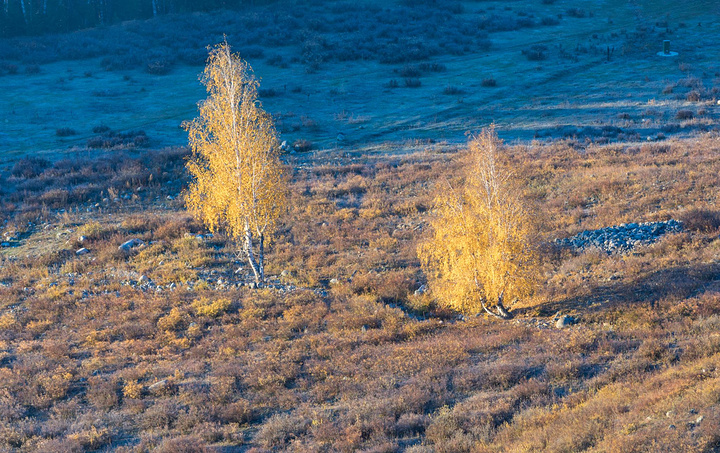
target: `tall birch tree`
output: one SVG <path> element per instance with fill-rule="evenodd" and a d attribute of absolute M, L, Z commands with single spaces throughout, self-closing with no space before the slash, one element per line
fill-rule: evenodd
<path fill-rule="evenodd" d="M 501 156 L 502 144 L 492 126 L 470 140 L 467 152 L 463 157 L 464 183 L 456 188 L 447 181 L 439 182 L 438 195 L 435 200 L 434 216 L 431 222 L 431 235 L 418 247 L 418 253 L 432 293 L 442 305 L 466 313 L 478 313 L 483 311 L 500 318 L 511 318 L 506 301 L 521 298 L 530 292 L 536 271 L 536 255 L 532 246 L 532 224 L 529 210 L 523 200 L 521 188 L 512 171 L 503 161 Z"/>
<path fill-rule="evenodd" d="M 249 64 L 232 52 L 226 41 L 212 49 L 201 78 L 209 97 L 199 104 L 200 115 L 185 126 L 189 134 L 189 143 L 193 153 L 186 166 L 192 180 L 184 198 L 189 211 L 213 232 L 222 230 L 237 242 L 239 251 L 247 258 L 258 285 L 262 286 L 265 280 L 264 265 L 265 246 L 272 240 L 279 217 L 286 208 L 287 186 L 279 156 L 279 146 L 276 129 L 270 115 L 263 110 L 257 98 L 258 83 Z"/>

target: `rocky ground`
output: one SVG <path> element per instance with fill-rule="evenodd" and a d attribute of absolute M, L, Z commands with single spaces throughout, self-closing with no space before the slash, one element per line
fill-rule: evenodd
<path fill-rule="evenodd" d="M 572 237 L 555 240 L 557 245 L 580 251 L 588 248 L 595 247 L 607 253 L 625 253 L 638 246 L 651 244 L 659 239 L 663 235 L 682 231 L 683 227 L 682 222 L 672 219 L 662 222 L 629 223 L 593 230 L 586 230 Z"/>

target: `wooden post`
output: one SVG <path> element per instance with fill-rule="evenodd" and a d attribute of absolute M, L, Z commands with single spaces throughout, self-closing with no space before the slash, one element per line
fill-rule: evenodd
<path fill-rule="evenodd" d="M 663 43 L 663 52 L 664 54 L 669 55 L 670 53 L 670 41 L 668 40 L 664 40 Z"/>

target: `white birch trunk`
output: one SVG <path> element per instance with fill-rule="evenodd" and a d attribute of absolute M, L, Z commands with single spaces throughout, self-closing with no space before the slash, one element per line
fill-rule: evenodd
<path fill-rule="evenodd" d="M 27 19 L 26 12 L 25 1 L 24 0 L 20 0 L 20 2 L 23 18 L 25 24 L 27 25 Z"/>
<path fill-rule="evenodd" d="M 263 270 L 258 264 L 255 258 L 253 248 L 253 241 L 252 232 L 249 226 L 246 223 L 245 234 L 245 240 L 244 249 L 250 265 L 255 277 L 256 283 L 258 287 L 262 286 L 264 279 Z M 261 252 L 262 255 L 262 249 Z"/>

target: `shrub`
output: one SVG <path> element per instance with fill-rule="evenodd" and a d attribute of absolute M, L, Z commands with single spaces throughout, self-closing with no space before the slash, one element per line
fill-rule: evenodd
<path fill-rule="evenodd" d="M 686 100 L 692 102 L 699 102 L 702 98 L 700 91 L 696 90 L 691 90 L 686 96 Z"/>
<path fill-rule="evenodd" d="M 123 394 L 126 398 L 137 399 L 141 398 L 143 391 L 143 386 L 136 380 L 129 380 L 124 386 L 122 390 Z"/>
<path fill-rule="evenodd" d="M 537 45 L 532 45 L 529 49 L 523 50 L 522 53 L 530 61 L 541 61 L 547 59 L 547 54 L 545 53 L 547 50 L 547 46 L 541 45 L 535 44 Z"/>
<path fill-rule="evenodd" d="M 417 88 L 421 86 L 422 84 L 419 78 L 405 78 L 404 81 L 405 86 L 411 88 Z"/>
<path fill-rule="evenodd" d="M 448 95 L 458 95 L 463 94 L 466 92 L 465 91 L 455 86 L 448 85 L 450 86 L 446 86 L 443 90 L 443 94 Z"/>
<path fill-rule="evenodd" d="M 270 88 L 266 89 L 259 89 L 258 92 L 259 97 L 264 98 L 269 98 L 274 97 L 278 95 L 277 91 L 273 88 Z"/>
<path fill-rule="evenodd" d="M 297 139 L 293 144 L 293 149 L 298 152 L 307 152 L 313 149 L 313 144 L 311 141 L 304 139 Z"/>
<path fill-rule="evenodd" d="M 481 83 L 481 86 L 484 87 L 496 87 L 497 85 L 497 83 L 495 79 L 493 78 L 484 78 Z"/>
<path fill-rule="evenodd" d="M 203 297 L 196 300 L 192 303 L 192 306 L 198 316 L 217 317 L 227 311 L 232 304 L 229 298 L 220 298 L 213 301 L 205 297 Z"/>
<path fill-rule="evenodd" d="M 392 88 L 390 89 L 398 88 L 399 86 L 399 84 L 397 80 L 395 79 L 391 79 L 391 80 L 387 82 L 384 86 L 387 88 Z"/>
<path fill-rule="evenodd" d="M 161 330 L 166 331 L 176 331 L 180 329 L 186 324 L 187 318 L 185 314 L 180 311 L 177 307 L 173 307 L 168 314 L 160 318 L 157 323 L 157 327 Z"/>
<path fill-rule="evenodd" d="M 169 73 L 172 69 L 172 65 L 170 61 L 166 59 L 159 59 L 148 62 L 145 69 L 147 73 L 155 75 L 165 75 Z"/>
<path fill-rule="evenodd" d="M 568 16 L 576 18 L 583 18 L 587 15 L 586 11 L 582 9 L 577 7 L 573 7 L 566 10 L 565 12 Z"/>
<path fill-rule="evenodd" d="M 540 23 L 545 26 L 549 26 L 558 25 L 560 22 L 558 18 L 551 16 L 547 16 L 542 18 Z"/>
<path fill-rule="evenodd" d="M 272 416 L 261 426 L 254 439 L 259 442 L 264 447 L 269 448 L 276 447 L 285 444 L 294 438 L 307 430 L 311 422 L 302 416 L 285 413 L 281 413 Z"/>
<path fill-rule="evenodd" d="M 720 229 L 720 211 L 697 208 L 693 208 L 684 212 L 680 215 L 680 219 L 683 223 L 684 228 L 702 233 L 713 233 Z"/>
<path fill-rule="evenodd" d="M 689 120 L 693 118 L 694 117 L 694 113 L 692 111 L 688 110 L 680 110 L 675 115 L 676 119 L 681 120 Z"/>
<path fill-rule="evenodd" d="M 200 438 L 193 436 L 180 436 L 178 437 L 165 439 L 153 452 L 158 453 L 208 453 L 215 450 L 209 449 Z"/>
<path fill-rule="evenodd" d="M 29 178 L 33 178 L 39 176 L 44 170 L 50 166 L 50 162 L 43 158 L 31 157 L 26 157 L 16 162 L 11 170 L 11 174 L 16 177 Z"/>
<path fill-rule="evenodd" d="M 441 63 L 437 63 L 433 62 L 434 63 L 422 63 L 418 65 L 418 67 L 421 71 L 432 72 L 445 72 L 447 69 L 446 65 L 445 65 Z"/>
<path fill-rule="evenodd" d="M 421 73 L 420 69 L 416 66 L 412 65 L 405 65 L 399 72 L 400 76 L 406 78 L 415 78 L 420 77 Z"/>
<path fill-rule="evenodd" d="M 65 137 L 74 135 L 78 134 L 76 133 L 78 132 L 71 128 L 65 127 L 66 128 L 62 128 L 56 129 L 56 136 L 61 137 Z"/>
<path fill-rule="evenodd" d="M 108 410 L 116 406 L 119 402 L 119 389 L 116 381 L 98 377 L 94 377 L 88 381 L 87 400 L 96 407 L 102 410 Z"/>

